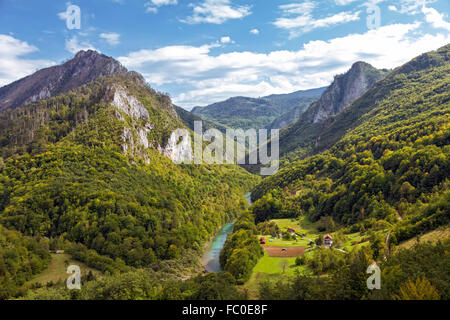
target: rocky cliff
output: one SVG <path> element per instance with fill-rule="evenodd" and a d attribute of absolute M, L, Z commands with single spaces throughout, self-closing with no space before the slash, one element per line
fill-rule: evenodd
<path fill-rule="evenodd" d="M 375 82 L 382 79 L 386 76 L 387 72 L 386 70 L 379 70 L 367 63 L 363 62 L 357 62 L 352 65 L 350 70 L 344 74 L 337 75 L 331 85 L 327 88 L 318 101 L 311 106 L 305 113 L 306 122 L 311 123 L 316 123 L 333 115 L 337 114 L 363 94 L 366 91 L 373 86 Z"/>

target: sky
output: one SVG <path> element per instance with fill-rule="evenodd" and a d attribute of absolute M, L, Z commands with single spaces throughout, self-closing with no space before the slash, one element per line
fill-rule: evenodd
<path fill-rule="evenodd" d="M 0 86 L 6 85 L 39 69 L 61 63 L 73 57 L 79 50 L 94 49 L 118 60 L 127 68 L 141 73 L 153 88 L 170 95 L 174 103 L 189 110 L 195 106 L 202 106 L 236 96 L 256 97 L 320 87 L 330 84 L 336 74 L 345 73 L 355 61 L 365 61 L 378 68 L 394 68 L 423 53 L 450 43 L 450 0 L 181 0 L 74 0 L 70 2 L 57 0 L 0 0 Z"/>

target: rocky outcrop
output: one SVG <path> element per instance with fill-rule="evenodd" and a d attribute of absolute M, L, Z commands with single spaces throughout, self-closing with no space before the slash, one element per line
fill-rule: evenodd
<path fill-rule="evenodd" d="M 304 115 L 307 123 L 316 123 L 338 113 L 353 102 L 374 85 L 374 83 L 386 77 L 387 71 L 383 70 L 379 70 L 364 62 L 355 62 L 347 73 L 341 75 L 337 75 L 331 85 L 325 90 L 320 99 L 307 110 Z"/>
<path fill-rule="evenodd" d="M 128 92 L 121 86 L 116 86 L 113 88 L 114 94 L 112 105 L 120 111 L 135 119 L 145 119 L 143 120 L 149 119 L 149 112 L 140 101 L 133 96 L 128 94 Z"/>
<path fill-rule="evenodd" d="M 111 105 L 118 111 L 116 114 L 119 119 L 124 121 L 128 125 L 124 127 L 122 135 L 122 150 L 125 155 L 129 153 L 135 156 L 143 157 L 148 164 L 151 160 L 145 150 L 154 146 L 162 154 L 169 158 L 176 163 L 189 162 L 193 160 L 191 140 L 189 132 L 184 129 L 178 130 L 172 133 L 167 143 L 162 147 L 160 143 L 156 145 L 150 141 L 148 135 L 154 127 L 151 121 L 149 113 L 146 107 L 135 97 L 129 94 L 125 88 L 119 85 L 115 85 L 109 89 L 113 91 Z"/>
<path fill-rule="evenodd" d="M 89 49 L 88 51 L 81 51 L 72 59 L 61 65 L 56 66 L 40 70 L 31 75 L 0 88 L 0 112 L 9 109 L 14 109 L 22 105 L 45 99 L 67 92 L 87 83 L 91 82 L 102 76 L 127 73 L 127 69 L 114 59 L 98 53 Z"/>
<path fill-rule="evenodd" d="M 305 157 L 311 154 L 313 148 L 318 148 L 318 146 L 328 145 L 330 138 L 324 138 L 323 134 L 330 126 L 336 118 L 369 90 L 376 86 L 377 81 L 380 81 L 388 75 L 389 70 L 379 70 L 364 62 L 357 62 L 352 65 L 349 71 L 344 74 L 335 76 L 334 80 L 330 86 L 325 90 L 320 99 L 311 105 L 300 117 L 297 121 L 281 132 L 279 142 L 280 153 L 281 157 L 286 157 L 290 159 L 297 159 Z M 335 132 L 335 138 L 342 135 L 346 128 L 344 127 L 353 125 L 350 120 L 339 132 Z"/>
<path fill-rule="evenodd" d="M 189 132 L 186 130 L 180 130 L 180 131 L 172 133 L 165 148 L 158 147 L 158 150 L 167 157 L 176 163 L 190 163 L 193 161 L 192 148 L 191 138 Z"/>

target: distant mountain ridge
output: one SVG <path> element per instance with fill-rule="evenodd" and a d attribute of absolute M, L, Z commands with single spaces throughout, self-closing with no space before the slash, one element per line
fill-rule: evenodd
<path fill-rule="evenodd" d="M 61 65 L 51 67 L 40 70 L 31 75 L 0 88 L 0 112 L 9 109 L 14 109 L 22 105 L 46 99 L 67 92 L 92 81 L 100 77 L 115 74 L 124 74 L 129 71 L 113 58 L 104 55 L 92 50 L 78 52 L 74 58 Z"/>
<path fill-rule="evenodd" d="M 241 97 L 235 97 L 203 107 L 194 107 L 191 112 L 205 120 L 218 124 L 225 127 L 246 129 L 253 128 L 260 129 L 268 127 L 273 127 L 291 123 L 290 120 L 295 120 L 294 118 L 285 120 L 272 124 L 277 118 L 292 110 L 296 109 L 298 114 L 302 112 L 313 102 L 320 97 L 325 88 L 315 88 L 317 89 L 302 90 L 287 94 L 277 94 L 259 98 Z"/>

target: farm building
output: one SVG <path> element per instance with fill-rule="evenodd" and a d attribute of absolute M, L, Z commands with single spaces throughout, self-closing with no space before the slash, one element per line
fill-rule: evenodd
<path fill-rule="evenodd" d="M 324 247 L 329 248 L 331 247 L 333 243 L 331 235 L 327 234 L 324 236 L 324 240 L 323 243 Z"/>
<path fill-rule="evenodd" d="M 260 240 L 260 244 L 266 244 L 266 240 L 265 237 L 261 237 Z"/>
<path fill-rule="evenodd" d="M 289 233 L 292 235 L 295 235 L 296 233 L 294 229 L 290 228 L 288 228 L 287 231 Z"/>

